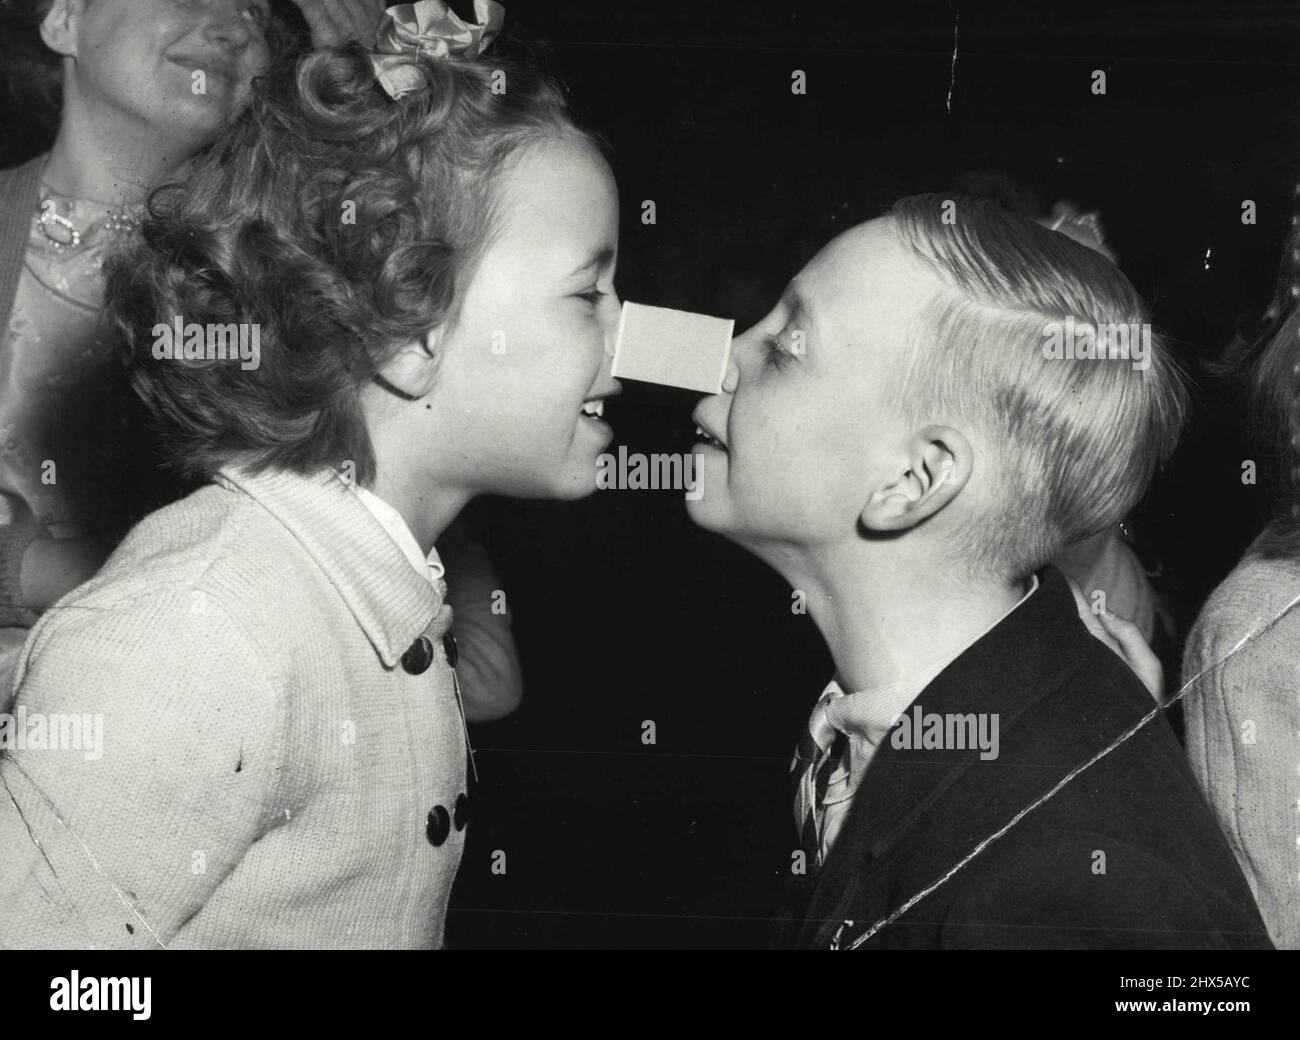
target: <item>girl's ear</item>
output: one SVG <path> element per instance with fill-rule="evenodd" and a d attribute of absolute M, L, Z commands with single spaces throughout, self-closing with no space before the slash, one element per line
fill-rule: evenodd
<path fill-rule="evenodd" d="M 380 373 L 385 381 L 399 392 L 399 396 L 409 400 L 419 400 L 431 391 L 435 383 L 439 359 L 438 349 L 441 339 L 441 329 L 435 328 L 400 348 L 381 368 Z"/>
<path fill-rule="evenodd" d="M 873 490 L 861 514 L 861 521 L 869 531 L 903 531 L 937 513 L 960 492 L 970 478 L 973 464 L 973 452 L 968 440 L 959 430 L 945 426 L 928 426 L 916 433 L 909 446 L 906 458 L 908 468 L 889 484 Z"/>
<path fill-rule="evenodd" d="M 59 55 L 66 57 L 77 57 L 77 38 L 81 19 L 84 13 L 85 0 L 53 0 L 50 8 L 40 25 L 41 37 L 46 46 Z"/>

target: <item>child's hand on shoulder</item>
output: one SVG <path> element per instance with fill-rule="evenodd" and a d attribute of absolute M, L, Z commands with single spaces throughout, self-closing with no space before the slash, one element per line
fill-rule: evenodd
<path fill-rule="evenodd" d="M 1080 618 L 1091 634 L 1105 644 L 1123 660 L 1144 684 L 1158 704 L 1163 702 L 1164 686 L 1163 668 L 1159 660 L 1146 642 L 1136 625 L 1103 609 L 1100 613 L 1095 613 L 1077 582 L 1067 576 L 1067 580 L 1073 593 Z"/>

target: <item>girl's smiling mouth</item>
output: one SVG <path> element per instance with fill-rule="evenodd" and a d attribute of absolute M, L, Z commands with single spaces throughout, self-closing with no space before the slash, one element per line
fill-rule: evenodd
<path fill-rule="evenodd" d="M 580 411 L 583 418 L 608 430 L 610 425 L 603 419 L 604 405 L 606 400 L 615 396 L 622 392 L 622 388 L 616 384 L 614 388 L 602 393 L 591 396 L 584 401 Z"/>

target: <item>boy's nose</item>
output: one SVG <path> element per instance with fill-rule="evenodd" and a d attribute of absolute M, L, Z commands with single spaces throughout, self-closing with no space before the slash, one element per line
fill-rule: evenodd
<path fill-rule="evenodd" d="M 606 357 L 612 362 L 615 355 L 618 331 L 620 324 L 619 318 L 622 310 L 622 301 L 617 293 L 611 293 L 610 298 L 608 312 L 612 317 L 604 323 L 604 346 Z"/>
<path fill-rule="evenodd" d="M 740 375 L 739 366 L 735 359 L 736 340 L 733 340 L 731 353 L 729 355 L 722 383 L 722 391 L 728 393 L 734 393 L 738 385 Z"/>

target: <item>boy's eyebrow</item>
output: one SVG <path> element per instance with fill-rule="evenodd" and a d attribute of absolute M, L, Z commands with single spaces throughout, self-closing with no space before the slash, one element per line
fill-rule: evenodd
<path fill-rule="evenodd" d="M 592 269 L 604 267 L 613 261 L 615 254 L 613 247 L 606 245 L 596 247 L 596 248 L 585 261 L 572 272 L 570 278 Z"/>
<path fill-rule="evenodd" d="M 781 301 L 790 316 L 801 315 L 808 319 L 813 325 L 817 324 L 816 317 L 811 308 L 807 299 L 803 296 L 795 282 L 791 282 L 784 291 Z"/>

